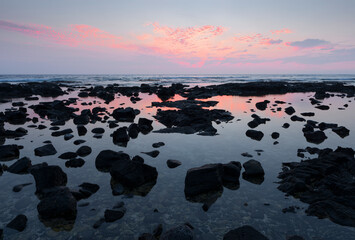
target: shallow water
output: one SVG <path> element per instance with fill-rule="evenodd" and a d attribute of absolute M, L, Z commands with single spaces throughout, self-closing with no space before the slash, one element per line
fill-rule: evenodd
<path fill-rule="evenodd" d="M 100 184 L 100 190 L 89 198 L 79 202 L 90 202 L 89 206 L 79 207 L 76 221 L 71 231 L 54 231 L 39 221 L 36 207 L 39 201 L 35 194 L 35 185 L 32 175 L 17 175 L 6 172 L 0 177 L 0 213 L 0 228 L 4 228 L 5 239 L 137 239 L 141 233 L 150 232 L 161 222 L 165 230 L 188 221 L 195 229 L 197 239 L 222 239 L 225 232 L 244 225 L 251 225 L 270 239 L 283 240 L 288 236 L 297 234 L 307 239 L 326 240 L 355 239 L 355 229 L 338 225 L 327 219 L 321 220 L 303 213 L 307 205 L 292 197 L 287 197 L 277 189 L 277 175 L 281 170 L 282 162 L 301 161 L 297 154 L 297 149 L 309 146 L 321 148 L 329 147 L 334 149 L 338 146 L 355 148 L 354 99 L 335 97 L 325 100 L 324 104 L 331 104 L 330 110 L 324 111 L 313 108 L 308 99 L 313 93 L 293 93 L 279 96 L 251 97 L 219 96 L 207 99 L 220 101 L 214 108 L 229 110 L 235 118 L 229 123 L 213 124 L 219 135 L 215 136 L 151 133 L 144 135 L 140 134 L 137 139 L 131 139 L 126 147 L 115 146 L 110 135 L 115 129 L 109 129 L 106 123 L 87 124 L 88 133 L 84 136 L 79 137 L 71 120 L 60 129 L 73 128 L 75 137 L 68 141 L 64 141 L 63 137 L 51 137 L 51 131 L 47 129 L 41 130 L 28 128 L 29 134 L 19 140 L 7 139 L 5 144 L 16 144 L 25 146 L 20 152 L 20 157 L 28 156 L 34 164 L 46 161 L 50 165 L 59 165 L 68 175 L 68 187 L 74 187 L 84 182 Z M 260 161 L 265 171 L 265 180 L 261 185 L 253 184 L 240 178 L 240 188 L 236 190 L 224 189 L 223 193 L 207 212 L 203 211 L 202 204 L 186 201 L 184 194 L 184 180 L 188 169 L 210 163 L 226 163 L 239 160 L 242 164 L 250 159 L 240 155 L 245 152 L 252 154 L 254 159 Z M 147 164 L 156 167 L 159 174 L 157 182 L 146 197 L 136 196 L 113 196 L 110 185 L 110 174 L 98 171 L 95 167 L 95 159 L 99 152 L 108 149 L 127 152 L 130 156 L 141 155 Z M 255 109 L 255 103 L 266 99 L 270 100 L 272 105 L 276 99 L 292 104 L 298 116 L 303 112 L 315 111 L 315 116 L 307 119 L 330 123 L 337 123 L 350 129 L 350 135 L 342 139 L 329 129 L 324 131 L 328 137 L 323 143 L 318 145 L 307 143 L 301 130 L 304 123 L 291 121 L 289 116 L 282 111 L 273 113 L 269 108 L 265 111 L 255 111 L 260 117 L 267 117 L 272 120 L 255 128 L 266 134 L 259 143 L 245 136 L 245 132 L 248 128 L 247 123 L 252 119 L 250 109 Z M 133 105 L 127 97 L 118 97 L 107 106 L 102 100 L 94 98 L 80 99 L 86 102 L 96 100 L 100 102 L 91 106 L 81 106 L 79 101 L 77 107 L 83 109 L 101 106 L 118 108 L 121 103 L 141 110 L 141 114 L 136 118 L 145 117 L 152 119 L 157 109 L 149 107 L 152 101 L 161 101 L 154 95 L 139 94 L 144 99 Z M 83 158 L 86 162 L 82 168 L 65 168 L 65 161 L 58 158 L 60 154 L 69 151 L 75 151 L 82 145 L 89 145 L 93 151 L 89 156 Z M 123 218 L 113 223 L 103 223 L 99 229 L 93 229 L 92 225 L 103 216 L 104 210 L 112 208 L 118 201 L 124 201 L 127 211 Z M 17 215 L 22 213 L 28 217 L 28 225 L 24 232 L 18 233 L 4 227 Z M 35 157 L 33 149 L 43 145 L 44 140 L 51 140 L 58 153 L 48 157 Z M 156 159 L 140 153 L 153 150 L 152 143 L 163 141 L 166 145 L 158 149 L 160 153 Z M 166 164 L 166 159 L 176 159 L 182 161 L 182 166 L 170 170 Z M 106 131 L 101 139 L 94 138 L 91 129 L 95 127 L 104 127 Z M 28 182 L 34 183 L 18 193 L 12 191 L 13 186 Z M 270 135 L 275 131 L 280 132 L 279 145 L 274 145 Z M 294 213 L 282 213 L 282 209 L 293 205 L 301 207 Z M 76 147 L 72 142 L 78 139 L 83 139 L 87 142 Z M 155 120 L 153 126 L 155 130 L 165 127 Z M 40 101 L 51 101 L 51 98 L 28 102 L 27 107 Z M 5 129 L 15 129 L 20 126 L 5 124 Z M 11 106 L 7 104 L 0 104 L 0 112 Z M 57 98 L 64 99 L 72 96 L 76 96 L 76 92 Z M 337 110 L 346 103 L 350 106 L 345 110 Z M 292 125 L 287 129 L 280 127 L 286 122 Z M 27 109 L 31 117 L 37 115 Z M 259 157 L 256 150 L 264 150 Z M 45 126 L 51 123 L 43 119 Z M 119 123 L 120 127 L 130 123 Z M 245 102 L 252 97 L 251 103 Z M 283 108 L 290 105 L 278 105 Z M 34 123 L 28 122 L 26 126 Z"/>

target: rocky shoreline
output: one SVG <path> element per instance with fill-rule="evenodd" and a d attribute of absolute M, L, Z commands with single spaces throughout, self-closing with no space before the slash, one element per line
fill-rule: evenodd
<path fill-rule="evenodd" d="M 218 101 L 205 99 L 217 96 L 256 96 L 277 95 L 289 93 L 312 93 L 308 100 L 316 110 L 326 111 L 331 107 L 323 101 L 334 96 L 354 101 L 355 87 L 341 82 L 319 82 L 315 83 L 287 82 L 256 82 L 213 85 L 205 87 L 190 87 L 180 84 L 173 84 L 168 87 L 144 84 L 136 87 L 123 87 L 116 84 L 104 86 L 79 86 L 62 83 L 43 82 L 16 84 L 0 83 L 0 104 L 11 104 L 11 108 L 0 108 L 0 179 L 4 171 L 13 174 L 32 174 L 34 181 L 14 186 L 13 192 L 21 192 L 22 188 L 34 183 L 36 187 L 35 194 L 39 201 L 37 208 L 39 220 L 46 226 L 56 230 L 71 230 L 74 226 L 81 200 L 89 198 L 101 188 L 97 183 L 84 182 L 76 187 L 67 187 L 68 177 L 61 167 L 45 161 L 35 164 L 27 156 L 21 157 L 21 139 L 27 136 L 29 131 L 24 126 L 38 130 L 51 131 L 51 137 L 71 142 L 74 135 L 85 136 L 90 130 L 94 138 L 100 139 L 106 133 L 110 134 L 112 143 L 120 147 L 126 147 L 129 141 L 151 133 L 175 133 L 214 136 L 219 134 L 216 125 L 229 123 L 237 117 L 227 110 L 218 109 Z M 329 219 L 337 224 L 355 227 L 354 185 L 355 173 L 354 150 L 339 147 L 335 150 L 311 148 L 301 150 L 297 153 L 299 157 L 304 157 L 304 153 L 318 153 L 318 158 L 297 162 L 285 163 L 279 177 L 281 181 L 278 189 L 308 204 L 307 214 Z M 87 161 L 86 156 L 94 158 L 97 171 L 111 175 L 110 187 L 114 196 L 147 196 L 156 183 L 159 176 L 157 168 L 145 162 L 143 157 L 156 158 L 160 153 L 159 148 L 164 147 L 164 142 L 153 143 L 151 151 L 140 151 L 143 155 L 131 156 L 123 151 L 115 151 L 103 148 L 100 152 L 93 152 L 90 146 L 82 145 L 75 151 L 65 151 L 48 140 L 41 146 L 34 147 L 34 155 L 39 158 L 59 154 L 58 158 L 64 160 L 66 168 L 81 168 Z M 243 163 L 232 159 L 229 163 L 209 163 L 186 171 L 184 193 L 187 201 L 202 203 L 202 210 L 207 211 L 222 195 L 224 188 L 235 191 L 240 187 L 240 174 L 245 181 L 258 185 L 262 184 L 267 173 L 260 162 L 247 153 L 243 153 L 249 160 Z M 311 144 L 322 144 L 327 138 L 325 131 L 330 129 L 340 138 L 345 138 L 350 135 L 350 129 L 335 123 L 318 122 L 313 120 L 314 112 L 299 112 L 297 108 L 279 100 L 272 102 L 265 100 L 255 103 L 251 116 L 252 120 L 245 125 L 245 136 L 254 141 L 261 141 L 267 137 L 258 127 L 269 123 L 270 119 L 259 116 L 263 111 L 284 112 L 289 118 L 290 122 L 283 125 L 285 129 L 295 122 L 304 124 L 301 131 L 306 141 Z M 193 225 L 186 223 L 166 230 L 160 225 L 151 233 L 140 234 L 139 239 L 196 239 Z M 269 239 L 251 226 L 242 226 L 226 233 L 223 239 Z M 126 215 L 126 206 L 122 203 L 105 210 L 105 214 L 92 225 L 95 230 L 103 224 L 117 221 Z M 149 108 L 156 110 L 155 114 L 149 118 L 140 116 L 142 110 L 134 108 L 136 103 L 143 100 L 139 94 L 155 95 L 162 101 L 150 103 Z M 89 97 L 95 97 L 107 104 L 121 97 L 128 97 L 132 105 L 109 108 L 104 105 L 90 107 L 94 103 L 84 101 Z M 5 226 L 21 232 L 26 229 L 27 217 L 21 213 Z M 165 164 L 172 169 L 184 164 L 178 160 L 168 159 Z M 280 133 L 274 131 L 271 135 L 274 145 L 278 144 Z M 159 122 L 165 127 L 154 130 L 153 121 Z M 108 128 L 93 127 L 97 123 L 106 123 Z M 63 128 L 68 122 L 72 122 L 77 128 Z M 73 144 L 78 145 L 84 144 L 85 140 L 76 139 Z M 20 144 L 6 144 L 10 140 L 17 140 Z M 286 239 L 303 239 L 297 235 Z M 40 98 L 54 98 L 39 102 Z M 15 130 L 10 130 L 7 126 L 16 126 Z M 349 104 L 345 104 L 340 110 L 345 110 Z M 33 111 L 36 115 L 29 115 L 29 110 Z M 175 95 L 182 99 L 174 101 Z M 1 225 L 0 240 L 3 234 Z"/>

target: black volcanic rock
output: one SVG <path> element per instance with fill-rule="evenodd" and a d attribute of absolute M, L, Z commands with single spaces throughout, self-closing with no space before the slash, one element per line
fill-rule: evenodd
<path fill-rule="evenodd" d="M 246 132 L 246 136 L 247 136 L 252 139 L 255 140 L 259 141 L 263 138 L 264 134 L 260 131 L 254 130 L 247 130 Z"/>
<path fill-rule="evenodd" d="M 320 105 L 315 107 L 315 108 L 322 110 L 329 110 L 330 107 L 326 105 Z"/>
<path fill-rule="evenodd" d="M 342 138 L 343 138 L 349 135 L 350 131 L 350 130 L 345 127 L 341 126 L 340 127 L 336 127 L 332 128 L 332 131 L 336 133 L 336 134 Z"/>
<path fill-rule="evenodd" d="M 90 155 L 92 151 L 91 147 L 87 146 L 81 146 L 76 152 L 77 155 L 81 157 L 84 157 Z"/>
<path fill-rule="evenodd" d="M 122 218 L 124 215 L 126 211 L 124 207 L 123 207 L 119 209 L 111 210 L 109 209 L 105 210 L 104 217 L 106 222 L 113 222 Z"/>
<path fill-rule="evenodd" d="M 169 159 L 168 161 L 167 159 L 167 166 L 170 168 L 175 168 L 181 165 L 181 162 L 177 160 L 173 160 Z"/>
<path fill-rule="evenodd" d="M 326 138 L 327 140 L 327 137 L 323 131 L 315 131 L 313 132 L 304 132 L 304 135 L 307 141 L 308 142 L 318 144 L 322 143 Z"/>
<path fill-rule="evenodd" d="M 39 147 L 35 149 L 34 150 L 36 156 L 40 156 L 40 157 L 44 156 L 55 155 L 57 152 L 53 145 L 52 144 L 49 144 L 45 145 L 41 147 Z"/>
<path fill-rule="evenodd" d="M 284 109 L 286 110 L 284 110 L 286 114 L 291 115 L 295 113 L 296 112 L 294 108 L 291 106 L 286 108 Z"/>
<path fill-rule="evenodd" d="M 19 157 L 19 147 L 17 145 L 11 144 L 13 145 L 1 145 L 0 148 L 0 161 L 10 161 Z"/>
<path fill-rule="evenodd" d="M 36 193 L 42 193 L 47 189 L 48 189 L 59 186 L 65 186 L 67 182 L 67 175 L 62 170 L 59 166 L 49 166 L 46 164 L 42 164 L 40 165 L 36 165 L 32 167 L 30 172 L 34 177 L 36 184 Z"/>
<path fill-rule="evenodd" d="M 65 162 L 65 166 L 69 168 L 76 168 L 81 167 L 85 164 L 85 160 L 84 160 L 81 158 L 74 158 L 72 159 L 71 159 Z"/>
<path fill-rule="evenodd" d="M 117 152 L 110 150 L 104 150 L 100 152 L 96 158 L 95 163 L 96 167 L 99 171 L 103 171 L 106 172 L 110 170 L 113 165 L 117 162 L 119 163 L 119 162 L 123 161 L 130 160 L 130 158 L 128 154 L 121 152 Z"/>
<path fill-rule="evenodd" d="M 9 167 L 7 170 L 8 172 L 16 174 L 24 174 L 29 173 L 29 170 L 32 165 L 30 159 L 26 157 L 24 157 L 18 160 L 10 166 Z"/>
<path fill-rule="evenodd" d="M 273 132 L 271 135 L 272 138 L 274 139 L 278 139 L 280 135 L 278 132 Z"/>
<path fill-rule="evenodd" d="M 124 122 L 133 122 L 137 114 L 137 110 L 136 112 L 133 108 L 130 107 L 126 107 L 128 108 L 118 108 L 114 110 L 112 114 L 113 118 L 117 120 L 117 121 Z"/>
<path fill-rule="evenodd" d="M 283 163 L 284 169 L 277 177 L 281 179 L 278 189 L 301 200 L 301 201 L 310 204 L 305 213 L 322 218 L 328 218 L 337 224 L 355 227 L 355 210 L 353 202 L 355 195 L 354 187 L 355 181 L 355 165 L 354 150 L 350 148 L 343 148 L 339 147 L 335 150 L 329 149 L 318 150 L 318 157 L 313 159 L 305 160 L 298 162 Z"/>
<path fill-rule="evenodd" d="M 113 142 L 116 144 L 126 144 L 130 139 L 129 135 L 127 133 L 127 128 L 125 127 L 121 127 L 117 129 L 112 133 Z"/>
<path fill-rule="evenodd" d="M 110 171 L 111 177 L 123 185 L 130 188 L 135 188 L 147 183 L 150 182 L 156 181 L 158 174 L 157 169 L 148 165 L 127 159 L 123 159 L 113 165 Z"/>
<path fill-rule="evenodd" d="M 160 153 L 158 150 L 154 150 L 150 152 L 141 152 L 148 155 L 154 158 L 156 158 L 159 154 Z"/>
<path fill-rule="evenodd" d="M 195 239 L 194 235 L 193 228 L 190 224 L 184 224 L 170 229 L 161 235 L 159 239 L 162 240 L 191 240 Z"/>
<path fill-rule="evenodd" d="M 21 214 L 17 216 L 11 221 L 11 222 L 6 225 L 9 228 L 14 229 L 20 232 L 24 231 L 27 225 L 27 217 L 25 215 Z"/>
<path fill-rule="evenodd" d="M 255 105 L 258 110 L 264 111 L 267 107 L 267 104 L 271 101 L 265 100 L 262 102 L 257 102 Z"/>
<path fill-rule="evenodd" d="M 230 231 L 224 235 L 223 240 L 269 240 L 265 236 L 253 228 L 253 227 L 246 225 Z"/>
<path fill-rule="evenodd" d="M 298 115 L 293 115 L 290 119 L 293 121 L 305 122 L 307 120 L 301 117 L 296 116 Z"/>

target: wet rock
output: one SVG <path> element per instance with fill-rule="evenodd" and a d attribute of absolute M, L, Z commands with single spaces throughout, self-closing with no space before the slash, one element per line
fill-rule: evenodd
<path fill-rule="evenodd" d="M 25 215 L 21 214 L 19 215 L 17 215 L 11 222 L 6 225 L 9 228 L 14 229 L 20 232 L 24 231 L 27 225 L 27 217 Z"/>
<path fill-rule="evenodd" d="M 255 128 L 261 124 L 266 124 L 267 121 L 271 121 L 270 120 L 269 118 L 262 118 L 257 115 L 257 114 L 253 114 L 250 116 L 254 119 L 248 123 L 248 126 L 251 128 Z"/>
<path fill-rule="evenodd" d="M 110 150 L 104 150 L 100 152 L 96 158 L 95 163 L 96 167 L 99 171 L 103 171 L 106 172 L 110 170 L 114 163 L 124 161 L 130 160 L 130 158 L 128 154 L 121 152 L 117 152 Z"/>
<path fill-rule="evenodd" d="M 122 144 L 120 143 L 126 144 L 129 140 L 130 139 L 127 133 L 127 128 L 125 127 L 122 127 L 118 128 L 118 129 L 114 131 L 112 135 L 114 144 Z"/>
<path fill-rule="evenodd" d="M 167 166 L 170 168 L 175 168 L 181 165 L 182 164 L 181 162 L 177 160 L 173 160 L 169 159 L 168 161 L 167 159 Z"/>
<path fill-rule="evenodd" d="M 331 108 L 329 106 L 325 105 L 321 105 L 314 107 L 321 110 L 328 110 Z"/>
<path fill-rule="evenodd" d="M 135 113 L 137 113 L 133 108 L 129 107 L 125 108 L 118 108 L 114 110 L 112 114 L 113 118 L 117 120 L 117 121 L 124 122 L 133 122 L 137 114 Z"/>
<path fill-rule="evenodd" d="M 315 113 L 313 112 L 305 112 L 300 114 L 303 116 L 310 117 L 315 116 Z"/>
<path fill-rule="evenodd" d="M 111 128 L 115 128 L 119 126 L 118 124 L 114 122 L 110 122 L 109 125 L 110 130 Z"/>
<path fill-rule="evenodd" d="M 94 223 L 93 228 L 96 229 L 100 227 L 105 221 L 105 218 L 100 218 L 99 220 Z"/>
<path fill-rule="evenodd" d="M 151 120 L 144 118 L 139 118 L 138 125 L 140 131 L 144 134 L 146 134 L 153 130 L 152 124 L 153 122 L 153 120 Z"/>
<path fill-rule="evenodd" d="M 246 132 L 246 136 L 247 136 L 252 139 L 255 140 L 259 141 L 263 138 L 264 134 L 260 131 L 254 130 L 247 130 Z"/>
<path fill-rule="evenodd" d="M 100 189 L 99 185 L 90 183 L 84 182 L 75 189 L 72 189 L 71 192 L 77 201 L 88 198 L 95 193 Z"/>
<path fill-rule="evenodd" d="M 81 158 L 73 158 L 75 159 L 71 159 L 65 162 L 65 166 L 69 168 L 76 168 L 81 167 L 85 164 L 85 160 L 84 160 Z"/>
<path fill-rule="evenodd" d="M 211 107 L 215 106 L 218 102 L 219 101 L 206 101 L 192 100 L 189 99 L 185 100 L 172 101 L 158 102 L 152 102 L 152 106 L 157 107 L 166 107 L 184 109 L 182 108 L 198 106 L 203 107 Z"/>
<path fill-rule="evenodd" d="M 0 161 L 10 161 L 19 157 L 19 147 L 20 146 L 12 144 L 14 145 L 1 145 L 0 148 Z"/>
<path fill-rule="evenodd" d="M 77 153 L 75 152 L 68 152 L 64 153 L 59 156 L 58 157 L 58 158 L 63 159 L 72 159 L 77 157 Z"/>
<path fill-rule="evenodd" d="M 330 129 L 338 127 L 338 124 L 332 123 L 328 123 L 322 122 L 318 124 L 318 128 L 322 131 L 328 129 Z"/>
<path fill-rule="evenodd" d="M 45 222 L 52 220 L 75 220 L 77 212 L 77 201 L 67 187 L 53 187 L 55 188 L 48 189 L 38 205 L 37 206 L 38 213 L 41 221 Z M 53 224 L 58 224 L 57 222 Z"/>
<path fill-rule="evenodd" d="M 74 135 L 70 134 L 65 134 L 64 137 L 65 142 L 66 141 L 71 139 L 75 136 Z"/>
<path fill-rule="evenodd" d="M 286 108 L 284 109 L 286 110 L 284 110 L 286 114 L 291 115 L 295 113 L 296 112 L 294 108 L 291 106 Z"/>
<path fill-rule="evenodd" d="M 64 130 L 52 132 L 51 135 L 54 137 L 62 136 L 68 134 L 72 133 L 74 131 L 71 129 L 64 129 Z"/>
<path fill-rule="evenodd" d="M 92 150 L 91 147 L 87 146 L 81 146 L 76 152 L 78 156 L 83 157 L 85 157 L 91 154 Z"/>
<path fill-rule="evenodd" d="M 200 195 L 204 194 L 211 195 L 215 195 L 216 192 L 223 192 L 223 186 L 230 188 L 238 189 L 239 183 L 239 179 L 241 167 L 239 162 L 231 162 L 227 164 L 210 164 L 204 165 L 200 167 L 194 168 L 188 170 L 185 179 L 185 187 L 184 191 L 187 199 L 193 201 L 202 202 L 205 200 L 210 200 L 209 195 L 207 198 L 200 200 Z M 233 187 L 230 186 L 233 185 Z"/>
<path fill-rule="evenodd" d="M 154 117 L 161 123 L 167 127 L 167 129 L 161 129 L 154 132 L 165 133 L 179 133 L 190 134 L 198 132 L 203 135 L 215 135 L 217 131 L 212 125 L 212 121 L 221 121 L 226 122 L 232 120 L 234 117 L 228 112 L 224 110 L 214 109 L 213 110 L 203 109 L 197 106 L 198 107 L 192 107 L 186 108 L 179 110 L 172 110 L 160 111 L 158 109 L 157 113 Z"/>
<path fill-rule="evenodd" d="M 110 171 L 111 177 L 123 185 L 130 188 L 135 188 L 140 186 L 146 183 L 156 181 L 158 174 L 157 169 L 151 166 L 127 159 L 122 159 L 113 165 Z"/>
<path fill-rule="evenodd" d="M 32 167 L 30 172 L 34 177 L 36 184 L 36 193 L 42 194 L 46 189 L 53 188 L 59 186 L 65 186 L 67 182 L 67 175 L 62 170 L 59 166 L 49 166 L 46 164 L 42 164 L 40 165 L 36 165 Z"/>
<path fill-rule="evenodd" d="M 260 163 L 261 162 L 259 162 L 255 160 L 249 160 L 243 164 L 243 166 L 245 170 L 243 173 L 243 175 L 248 176 L 264 176 L 264 171 Z"/>
<path fill-rule="evenodd" d="M 305 239 L 299 236 L 295 235 L 293 236 L 287 237 L 287 239 L 285 240 L 303 240 Z"/>
<path fill-rule="evenodd" d="M 336 133 L 336 134 L 342 138 L 343 138 L 349 135 L 350 131 L 350 130 L 345 127 L 341 126 L 340 127 L 336 127 L 332 128 L 332 131 Z"/>
<path fill-rule="evenodd" d="M 154 150 L 150 152 L 141 152 L 148 155 L 154 158 L 156 158 L 159 154 L 160 153 L 158 150 Z"/>
<path fill-rule="evenodd" d="M 108 210 L 110 209 L 105 210 L 104 217 L 106 222 L 113 222 L 122 218 L 124 215 L 126 211 L 126 210 L 123 206 L 121 209 L 113 210 Z"/>
<path fill-rule="evenodd" d="M 322 218 L 328 218 L 332 221 L 338 224 L 348 226 L 355 226 L 355 212 L 353 202 L 355 196 L 355 192 L 353 188 L 355 176 L 354 167 L 355 165 L 354 150 L 350 148 L 344 148 L 338 147 L 335 151 L 328 149 L 319 150 L 318 157 L 316 158 L 299 162 L 284 163 L 283 171 L 278 176 L 281 180 L 279 190 L 296 197 L 302 201 L 309 204 L 309 206 L 305 213 Z"/>
<path fill-rule="evenodd" d="M 282 127 L 286 129 L 289 128 L 290 124 L 288 123 L 284 123 Z"/>
<path fill-rule="evenodd" d="M 318 144 L 322 143 L 326 138 L 327 140 L 327 137 L 324 132 L 320 131 L 316 131 L 312 132 L 304 132 L 304 135 L 307 141 L 308 142 Z"/>
<path fill-rule="evenodd" d="M 79 145 L 86 142 L 87 141 L 83 140 L 79 139 L 80 140 L 76 140 L 72 143 L 74 143 L 74 145 Z"/>
<path fill-rule="evenodd" d="M 47 144 L 41 147 L 39 147 L 35 149 L 34 150 L 36 156 L 40 156 L 40 157 L 44 156 L 55 155 L 57 152 L 53 145 L 51 144 Z"/>
<path fill-rule="evenodd" d="M 158 143 L 153 143 L 152 146 L 154 148 L 158 148 L 166 145 L 165 144 L 164 142 L 156 142 Z"/>
<path fill-rule="evenodd" d="M 267 107 L 267 104 L 271 101 L 265 100 L 262 102 L 257 102 L 255 105 L 258 110 L 264 111 Z"/>
<path fill-rule="evenodd" d="M 247 225 L 245 225 L 243 226 L 230 231 L 224 235 L 223 240 L 269 240 L 265 236 L 252 227 Z"/>
<path fill-rule="evenodd" d="M 246 152 L 241 154 L 243 157 L 248 157 L 249 158 L 254 157 L 252 155 Z"/>
<path fill-rule="evenodd" d="M 133 138 L 137 138 L 140 131 L 139 126 L 138 128 L 138 124 L 134 123 L 132 123 L 128 128 L 128 133 L 129 137 L 135 139 Z"/>
<path fill-rule="evenodd" d="M 94 130 L 93 128 L 91 132 L 97 134 L 102 134 L 106 131 L 102 128 L 94 128 Z"/>
<path fill-rule="evenodd" d="M 188 224 L 184 224 L 170 229 L 161 235 L 160 240 L 191 240 L 195 239 L 193 231 L 193 228 Z"/>
<path fill-rule="evenodd" d="M 13 192 L 20 192 L 23 188 L 23 187 L 33 184 L 31 183 L 23 183 L 25 184 L 20 184 L 13 187 Z"/>
<path fill-rule="evenodd" d="M 78 115 L 80 116 L 76 116 L 73 120 L 73 123 L 76 125 L 86 125 L 90 122 L 90 118 L 89 115 Z"/>
<path fill-rule="evenodd" d="M 141 157 L 137 155 L 131 159 L 133 160 L 131 161 L 139 162 L 140 163 L 144 163 L 144 159 Z"/>
<path fill-rule="evenodd" d="M 11 124 L 15 125 L 19 125 L 23 124 L 27 122 L 27 115 L 29 115 L 25 112 L 23 111 L 11 110 L 9 111 L 5 111 L 4 117 L 5 121 Z"/>
<path fill-rule="evenodd" d="M 278 139 L 280 135 L 278 132 L 273 132 L 271 135 L 272 138 L 274 139 Z"/>
<path fill-rule="evenodd" d="M 298 115 L 293 115 L 290 119 L 293 121 L 305 122 L 307 120 L 301 117 L 296 116 Z"/>
<path fill-rule="evenodd" d="M 79 136 L 83 136 L 86 135 L 87 131 L 86 127 L 83 125 L 78 125 L 77 128 L 78 134 Z"/>
<path fill-rule="evenodd" d="M 148 233 L 145 233 L 141 234 L 138 238 L 138 240 L 156 240 L 156 239 L 152 234 Z"/>
<path fill-rule="evenodd" d="M 66 100 L 55 100 L 52 102 L 42 102 L 37 105 L 33 105 L 28 108 L 30 108 L 42 118 L 46 118 L 51 120 L 54 125 L 64 125 L 66 121 L 70 120 L 74 115 L 74 111 L 75 112 L 79 110 L 74 108 L 66 106 L 68 105 Z"/>
<path fill-rule="evenodd" d="M 18 160 L 10 166 L 7 170 L 8 172 L 16 174 L 24 174 L 29 173 L 29 168 L 32 166 L 30 158 L 24 157 Z"/>

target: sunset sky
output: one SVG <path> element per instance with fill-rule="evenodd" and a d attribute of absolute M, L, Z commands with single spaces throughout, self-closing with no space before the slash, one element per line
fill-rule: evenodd
<path fill-rule="evenodd" d="M 227 0 L 212 1 L 208 0 L 171 1 L 167 0 L 132 0 L 128 1 L 108 0 L 0 0 L 0 74 L 44 73 L 73 74 L 191 74 L 286 73 L 355 73 L 355 1 L 351 0 L 251 0 L 247 1 Z"/>

